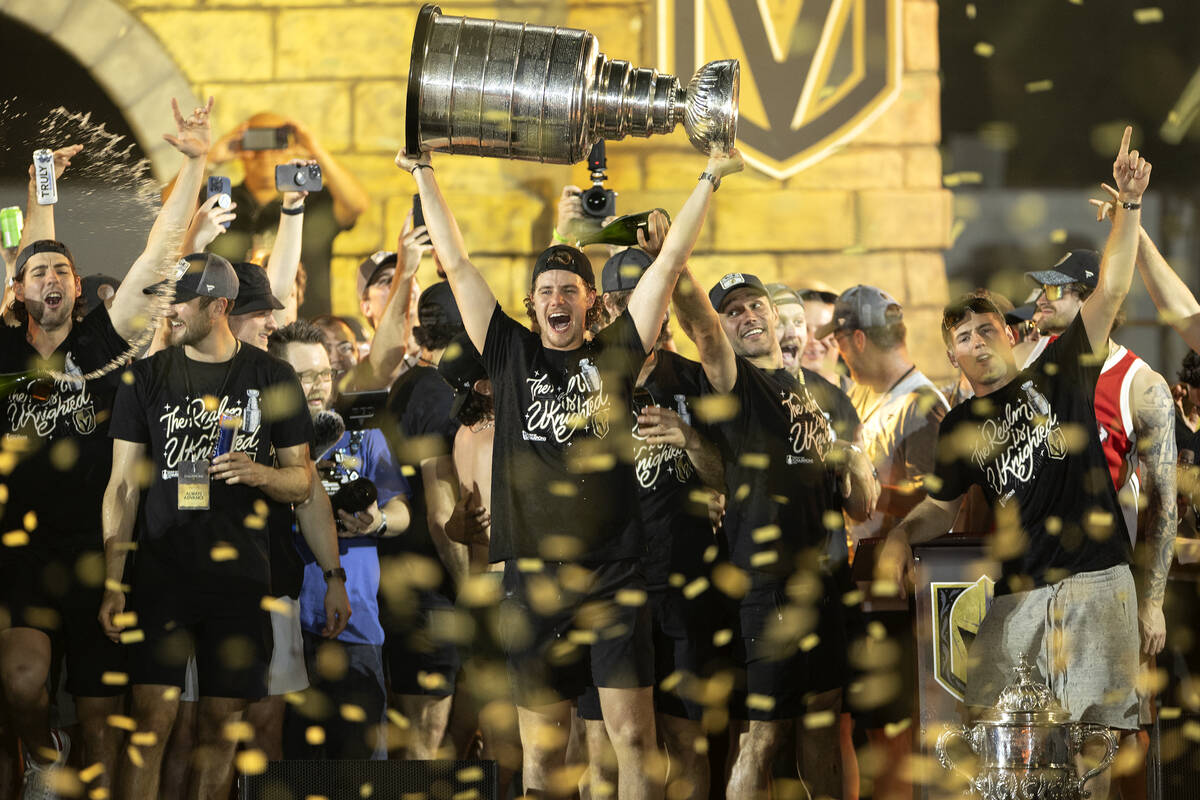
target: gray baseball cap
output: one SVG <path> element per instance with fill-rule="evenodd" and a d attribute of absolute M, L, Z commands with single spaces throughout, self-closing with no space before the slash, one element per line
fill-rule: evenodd
<path fill-rule="evenodd" d="M 902 307 L 892 296 L 874 286 L 856 285 L 840 294 L 834 304 L 833 316 L 830 321 L 814 333 L 819 340 L 838 330 L 862 330 L 885 326 L 903 320 Z"/>
<path fill-rule="evenodd" d="M 231 263 L 223 257 L 210 253 L 194 253 L 183 257 L 178 263 L 178 269 L 175 280 L 175 302 L 184 302 L 203 296 L 233 300 L 237 298 L 239 287 L 238 277 Z M 166 280 L 143 289 L 144 294 L 158 294 L 170 284 L 172 280 Z"/>

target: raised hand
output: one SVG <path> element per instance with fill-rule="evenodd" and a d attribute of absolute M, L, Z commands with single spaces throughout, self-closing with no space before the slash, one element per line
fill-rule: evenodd
<path fill-rule="evenodd" d="M 396 165 L 402 169 L 411 173 L 420 166 L 431 166 L 431 152 L 423 152 L 413 156 L 408 155 L 402 147 L 395 159 Z"/>
<path fill-rule="evenodd" d="M 1119 201 L 1119 191 L 1106 183 L 1102 183 L 1100 188 L 1110 196 L 1107 200 L 1096 199 L 1094 198 L 1088 200 L 1089 204 L 1096 208 L 1097 216 L 1097 221 L 1102 221 L 1107 218 L 1111 222 L 1114 215 L 1116 206 Z"/>
<path fill-rule="evenodd" d="M 706 170 L 720 179 L 727 175 L 742 171 L 745 165 L 742 155 L 735 148 L 726 153 L 716 153 L 710 156 Z"/>
<path fill-rule="evenodd" d="M 282 193 L 282 207 L 290 209 L 303 205 L 305 198 L 310 194 L 306 191 L 290 191 Z M 305 166 L 314 165 L 318 162 L 312 159 L 302 159 L 296 158 L 287 162 L 289 166 Z"/>
<path fill-rule="evenodd" d="M 249 122 L 243 122 L 219 139 L 211 146 L 208 159 L 211 164 L 216 165 L 225 163 L 233 159 L 241 147 L 241 141 L 249 126 Z"/>
<path fill-rule="evenodd" d="M 226 223 L 232 222 L 235 218 L 236 203 L 231 202 L 229 206 L 224 208 L 217 206 L 222 195 L 214 195 L 204 201 L 197 210 L 189 227 L 185 242 L 191 242 L 189 252 L 201 252 L 218 236 L 226 231 Z"/>
<path fill-rule="evenodd" d="M 1152 165 L 1139 155 L 1137 150 L 1130 151 L 1129 147 L 1133 128 L 1126 126 L 1119 151 L 1113 166 L 1113 176 L 1119 191 L 1119 199 L 1123 202 L 1139 202 L 1148 185 Z"/>
<path fill-rule="evenodd" d="M 54 173 L 56 180 L 61 178 L 66 168 L 70 165 L 71 159 L 84 149 L 84 145 L 70 145 L 54 150 L 53 155 Z M 34 169 L 31 163 L 29 170 L 29 177 L 34 179 Z"/>
<path fill-rule="evenodd" d="M 400 260 L 400 273 L 399 277 L 403 280 L 411 280 L 418 270 L 422 258 L 426 253 L 431 252 L 432 248 L 426 226 L 413 227 L 413 214 L 410 209 L 398 240 L 398 252 Z"/>
<path fill-rule="evenodd" d="M 646 230 L 638 229 L 636 234 L 639 246 L 653 257 L 657 257 L 665 240 L 670 224 L 665 214 L 656 209 L 649 216 Z"/>
<path fill-rule="evenodd" d="M 172 98 L 172 107 L 178 135 L 164 134 L 163 138 L 187 157 L 192 158 L 206 157 L 209 151 L 211 142 L 211 130 L 210 113 L 215 99 L 210 96 L 206 106 L 195 108 L 190 116 L 184 119 L 176 99 Z"/>

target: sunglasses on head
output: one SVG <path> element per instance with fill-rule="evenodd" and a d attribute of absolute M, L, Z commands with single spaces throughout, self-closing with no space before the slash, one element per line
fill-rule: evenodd
<path fill-rule="evenodd" d="M 962 322 L 968 313 L 979 314 L 995 314 L 1004 320 L 1004 315 L 991 300 L 981 297 L 973 297 L 948 306 L 944 309 L 942 326 L 944 331 L 950 331 Z"/>

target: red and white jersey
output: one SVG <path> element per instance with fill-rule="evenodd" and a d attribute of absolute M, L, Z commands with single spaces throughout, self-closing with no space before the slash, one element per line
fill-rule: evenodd
<path fill-rule="evenodd" d="M 1094 403 L 1099 432 L 1110 475 L 1116 488 L 1132 544 L 1137 540 L 1137 510 L 1140 487 L 1137 471 L 1137 443 L 1134 429 L 1130 399 L 1132 380 L 1139 371 L 1149 367 L 1144 361 L 1123 346 L 1115 345 L 1104 364 L 1097 383 Z"/>

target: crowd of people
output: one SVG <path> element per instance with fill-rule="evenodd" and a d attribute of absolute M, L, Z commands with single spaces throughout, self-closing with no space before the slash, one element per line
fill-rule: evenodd
<path fill-rule="evenodd" d="M 910 605 L 912 546 L 953 531 L 989 532 L 997 594 L 972 646 L 966 704 L 990 707 L 1022 658 L 1033 664 L 1074 718 L 1120 731 L 1135 754 L 1150 705 L 1140 676 L 1165 644 L 1164 595 L 1178 524 L 1177 449 L 1195 454 L 1192 429 L 1163 378 L 1109 337 L 1135 271 L 1192 348 L 1200 348 L 1200 306 L 1139 226 L 1151 166 L 1123 140 L 1098 217 L 1112 224 L 1102 253 L 1077 250 L 1030 276 L 1029 308 L 982 290 L 947 305 L 940 332 L 959 380 L 939 388 L 912 362 L 902 304 L 878 287 L 790 287 L 737 271 L 700 287 L 687 266 L 716 190 L 743 167 L 737 151 L 713 154 L 674 221 L 655 211 L 633 247 L 612 249 L 599 272 L 568 235 L 583 217 L 577 186 L 564 188 L 552 244 L 532 263 L 524 309 L 504 309 L 471 258 L 428 154 L 399 154 L 397 181 L 415 180 L 425 224 L 408 219 L 394 251 L 376 252 L 358 267 L 357 290 L 366 324 L 306 304 L 305 291 L 328 285 L 328 242 L 363 210 L 366 195 L 297 122 L 261 114 L 214 143 L 209 105 L 176 115 L 169 141 L 184 158 L 139 257 L 120 278 L 87 287 L 80 271 L 102 256 L 56 240 L 53 205 L 37 204 L 33 180 L 20 246 L 4 253 L 11 284 L 0 341 L 4 379 L 0 666 L 4 732 L 23 760 L 23 797 L 226 798 L 234 775 L 280 759 L 482 758 L 496 761 L 502 796 L 659 798 L 784 796 L 802 781 L 813 798 L 905 797 L 913 734 L 916 646 Z M 288 125 L 303 153 L 238 148 L 249 128 Z M 321 166 L 327 191 L 275 190 L 277 165 Z M 234 154 L 242 158 L 247 180 L 228 195 L 202 193 L 208 171 Z M 65 192 L 79 145 L 53 151 Z M 676 353 L 670 315 L 699 351 L 698 362 Z M 429 255 L 442 280 L 419 287 L 417 269 Z M 1200 387 L 1195 356 L 1181 379 Z M 1094 797 L 1109 791 L 1107 773 L 1093 781 Z"/>

